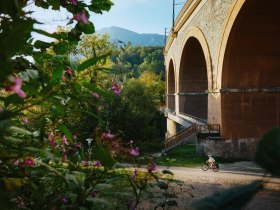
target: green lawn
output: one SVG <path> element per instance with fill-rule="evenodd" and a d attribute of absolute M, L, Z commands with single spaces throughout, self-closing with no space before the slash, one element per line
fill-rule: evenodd
<path fill-rule="evenodd" d="M 174 149 L 167 153 L 167 156 L 165 156 L 159 157 L 154 159 L 157 165 L 172 166 L 194 167 L 199 167 L 209 158 L 207 157 L 198 157 L 196 154 L 196 146 L 194 145 L 183 145 Z M 225 159 L 214 157 L 217 163 L 232 163 L 240 160 L 229 159 Z"/>
<path fill-rule="evenodd" d="M 208 159 L 205 157 L 200 157 L 196 156 L 196 146 L 194 145 L 183 145 L 174 149 L 167 153 L 167 156 L 164 156 L 157 158 L 154 159 L 157 165 L 174 166 L 194 167 L 200 166 Z"/>

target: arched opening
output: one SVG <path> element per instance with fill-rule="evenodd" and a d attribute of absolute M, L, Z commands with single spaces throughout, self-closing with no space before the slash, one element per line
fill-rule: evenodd
<path fill-rule="evenodd" d="M 208 106 L 208 98 L 206 90 L 208 90 L 207 69 L 206 62 L 202 47 L 198 40 L 194 37 L 190 37 L 187 41 L 184 47 L 181 59 L 180 67 L 179 84 L 179 113 L 185 114 L 207 120 Z"/>
<path fill-rule="evenodd" d="M 171 111 L 175 111 L 175 82 L 174 65 L 172 59 L 169 64 L 168 70 L 167 91 L 167 106 Z"/>
<path fill-rule="evenodd" d="M 280 125 L 280 96 L 279 92 L 280 82 L 280 16 L 279 10 L 280 6 L 280 1 L 276 0 L 268 1 L 264 1 L 246 0 L 239 12 L 235 20 L 228 38 L 224 58 L 222 72 L 222 93 L 221 97 L 222 115 L 222 133 L 225 138 L 238 139 L 236 138 L 260 137 L 268 130 Z"/>

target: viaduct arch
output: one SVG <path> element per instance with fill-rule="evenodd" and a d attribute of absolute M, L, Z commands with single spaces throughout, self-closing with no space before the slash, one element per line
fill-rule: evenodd
<path fill-rule="evenodd" d="M 165 49 L 165 57 L 167 73 L 167 108 L 172 111 L 171 115 L 167 115 L 167 137 L 178 132 L 178 124 L 186 127 L 199 119 L 209 124 L 219 124 L 221 137 L 218 141 L 202 139 L 197 142 L 207 146 L 202 147 L 204 153 L 210 152 L 217 156 L 236 158 L 252 158 L 257 143 L 263 134 L 273 127 L 280 126 L 280 19 L 280 4 L 278 0 L 265 1 L 243 0 L 217 1 L 211 0 L 188 0 L 178 16 L 168 38 Z"/>

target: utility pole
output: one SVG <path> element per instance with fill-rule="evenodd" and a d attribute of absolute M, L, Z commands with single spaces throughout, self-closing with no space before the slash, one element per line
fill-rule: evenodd
<path fill-rule="evenodd" d="M 167 29 L 169 28 L 165 28 L 165 44 L 166 46 L 167 36 Z"/>
<path fill-rule="evenodd" d="M 175 0 L 173 0 L 173 7 L 172 20 L 172 32 L 174 29 L 175 15 Z"/>

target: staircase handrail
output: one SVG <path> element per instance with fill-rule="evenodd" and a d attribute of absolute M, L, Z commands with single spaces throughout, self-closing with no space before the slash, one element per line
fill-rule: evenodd
<path fill-rule="evenodd" d="M 165 140 L 164 143 L 165 150 L 168 150 L 168 148 L 183 141 L 185 137 L 186 138 L 189 137 L 193 135 L 197 134 L 197 126 L 198 125 L 194 124 L 189 127 L 185 129 L 177 134 Z"/>

